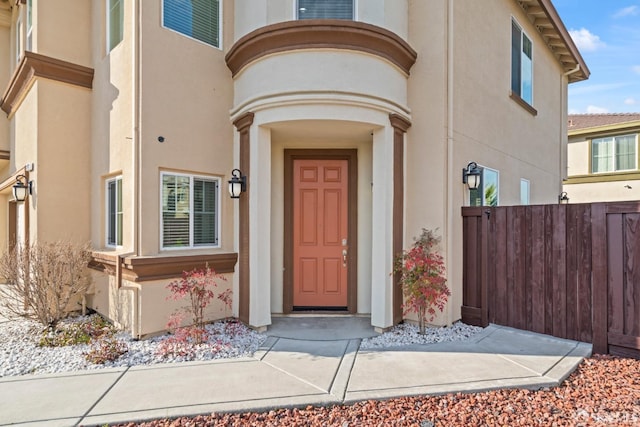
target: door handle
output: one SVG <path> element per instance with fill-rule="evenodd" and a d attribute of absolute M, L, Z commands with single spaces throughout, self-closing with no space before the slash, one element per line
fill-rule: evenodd
<path fill-rule="evenodd" d="M 346 267 L 347 265 L 347 249 L 343 249 L 342 251 L 343 263 L 343 267 Z"/>

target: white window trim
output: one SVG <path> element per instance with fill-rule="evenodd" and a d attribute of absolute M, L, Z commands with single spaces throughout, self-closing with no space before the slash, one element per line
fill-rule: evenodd
<path fill-rule="evenodd" d="M 609 137 L 605 137 L 595 138 L 591 139 L 590 144 L 590 164 L 591 174 L 595 175 L 606 174 L 619 173 L 633 171 L 638 171 L 638 144 L 639 134 L 634 134 L 630 133 L 632 134 L 616 135 Z M 635 167 L 630 169 L 615 169 L 616 150 L 615 137 L 624 137 L 626 136 L 635 136 Z M 598 140 L 608 138 L 613 138 L 613 153 L 612 157 L 613 167 L 610 171 L 593 172 L 593 143 Z"/>
<path fill-rule="evenodd" d="M 25 50 L 32 51 L 33 47 L 33 0 L 27 0 L 26 13 L 26 31 Z M 29 19 L 31 19 L 31 23 L 29 25 Z"/>
<path fill-rule="evenodd" d="M 159 226 L 160 236 L 159 245 L 161 251 L 178 251 L 204 249 L 213 249 L 221 247 L 221 177 L 196 174 L 191 174 L 167 171 L 162 171 L 160 175 L 159 186 Z M 167 247 L 163 246 L 163 241 L 164 227 L 162 215 L 163 215 L 163 190 L 162 186 L 163 178 L 165 175 L 188 177 L 190 181 L 189 184 L 189 211 L 190 215 L 189 220 L 189 246 L 179 247 Z M 216 215 L 216 230 L 218 243 L 215 245 L 193 245 L 193 234 L 194 208 L 193 185 L 194 178 L 200 178 L 205 180 L 216 181 L 218 186 L 216 205 L 217 210 Z"/>
<path fill-rule="evenodd" d="M 15 34 L 15 52 L 16 68 L 21 60 L 23 54 L 22 45 L 22 30 L 23 32 L 22 23 L 22 19 L 19 17 L 16 21 Z"/>
<path fill-rule="evenodd" d="M 211 44 L 202 41 L 180 32 L 168 27 L 164 26 L 164 4 L 165 0 L 161 0 L 160 11 L 160 24 L 161 28 L 165 29 L 171 32 L 179 35 L 189 39 L 200 44 L 216 49 L 221 50 L 223 49 L 223 6 L 224 2 L 223 0 L 219 0 L 218 5 L 219 5 L 218 18 L 218 42 L 219 46 L 215 46 Z"/>
<path fill-rule="evenodd" d="M 522 96 L 523 89 L 522 68 L 520 68 L 521 77 L 520 86 L 520 93 L 516 94 L 526 103 L 533 107 L 535 100 L 534 96 L 535 92 L 535 82 L 534 75 L 535 61 L 533 57 L 534 55 L 535 47 L 533 39 L 524 29 L 518 20 L 512 15 L 511 17 L 512 21 L 518 26 L 521 32 L 520 47 L 520 55 L 524 54 L 523 53 L 522 48 L 523 45 L 522 40 L 522 35 L 527 37 L 531 43 L 531 50 L 532 54 L 531 61 L 531 102 L 526 101 Z M 522 63 L 520 60 L 520 67 L 522 67 Z M 511 82 L 512 76 L 509 81 Z"/>
<path fill-rule="evenodd" d="M 110 216 L 109 207 L 109 183 L 119 180 L 122 182 L 122 175 L 118 175 L 109 178 L 105 180 L 105 234 L 105 246 L 111 248 L 120 248 L 124 245 L 114 245 L 109 243 L 109 214 Z M 123 234 L 123 243 L 124 241 L 124 232 Z M 118 234 L 116 229 L 116 236 Z M 117 220 L 116 222 L 116 228 L 117 226 Z M 124 208 L 124 202 L 123 205 Z M 123 223 L 124 226 L 124 220 Z"/>
<path fill-rule="evenodd" d="M 298 5 L 298 0 L 292 0 L 293 18 L 295 20 L 301 20 L 299 19 L 298 10 L 299 12 Z M 353 21 L 357 21 L 358 19 L 358 8 L 359 0 L 353 0 Z"/>

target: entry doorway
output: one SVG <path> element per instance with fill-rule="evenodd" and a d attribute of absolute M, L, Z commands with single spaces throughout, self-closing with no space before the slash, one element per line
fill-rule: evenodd
<path fill-rule="evenodd" d="M 357 150 L 338 150 L 285 150 L 284 275 L 284 313 L 323 311 L 321 312 L 357 313 Z"/>

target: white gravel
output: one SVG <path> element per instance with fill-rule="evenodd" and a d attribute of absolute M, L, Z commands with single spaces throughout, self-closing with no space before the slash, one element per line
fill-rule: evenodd
<path fill-rule="evenodd" d="M 428 327 L 423 335 L 419 334 L 419 329 L 417 325 L 406 323 L 396 326 L 389 331 L 376 337 L 364 339 L 361 344 L 360 349 L 369 349 L 393 347 L 417 344 L 428 344 L 444 342 L 461 341 L 469 339 L 484 330 L 484 328 L 467 325 L 461 322 L 457 322 L 447 327 Z"/>
<path fill-rule="evenodd" d="M 197 346 L 193 357 L 163 357 L 157 352 L 161 342 L 166 339 L 166 335 L 138 341 L 134 340 L 126 333 L 116 333 L 116 339 L 126 344 L 128 351 L 115 361 L 102 364 L 95 364 L 85 360 L 85 354 L 91 347 L 87 344 L 59 347 L 41 347 L 37 344 L 41 335 L 42 327 L 34 321 L 19 319 L 0 323 L 0 377 L 53 373 L 83 370 L 92 370 L 105 368 L 179 362 L 187 360 L 195 360 L 199 361 L 228 358 L 249 357 L 257 350 L 267 337 L 236 322 L 217 322 L 206 326 L 210 337 L 207 343 Z M 457 323 L 449 327 L 429 328 L 426 335 L 419 335 L 417 326 L 409 324 L 399 325 L 388 332 L 377 337 L 364 339 L 361 344 L 361 349 L 369 349 L 418 344 L 454 341 L 468 339 L 483 329 Z M 77 318 L 72 321 L 77 321 L 82 318 Z"/>

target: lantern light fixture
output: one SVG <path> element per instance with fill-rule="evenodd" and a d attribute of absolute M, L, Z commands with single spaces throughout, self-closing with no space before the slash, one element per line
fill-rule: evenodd
<path fill-rule="evenodd" d="M 467 184 L 469 190 L 473 190 L 477 189 L 480 185 L 481 175 L 481 169 L 476 162 L 469 162 L 466 168 L 463 168 L 462 173 L 462 180 L 463 184 Z"/>
<path fill-rule="evenodd" d="M 558 197 L 558 203 L 561 204 L 568 204 L 569 202 L 569 198 L 567 192 L 562 191 Z"/>
<path fill-rule="evenodd" d="M 21 174 L 16 177 L 16 182 L 13 186 L 13 194 L 15 201 L 21 202 L 25 201 L 27 195 L 32 195 L 32 181 L 28 180 L 26 176 Z"/>
<path fill-rule="evenodd" d="M 231 199 L 236 199 L 240 198 L 241 193 L 246 191 L 246 176 L 242 174 L 242 172 L 238 169 L 233 169 L 231 173 L 231 178 L 228 182 L 228 188 Z"/>

